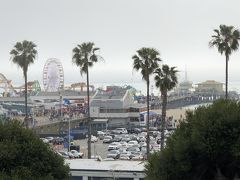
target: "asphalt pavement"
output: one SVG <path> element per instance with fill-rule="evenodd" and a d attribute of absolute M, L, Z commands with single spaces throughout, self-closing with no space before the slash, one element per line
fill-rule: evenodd
<path fill-rule="evenodd" d="M 91 152 L 92 156 L 100 155 L 103 159 L 107 157 L 108 150 L 107 149 L 109 144 L 104 144 L 101 139 L 100 141 L 98 138 L 98 141 L 93 143 L 91 143 Z M 87 139 L 84 139 L 80 140 L 76 140 L 74 141 L 75 145 L 80 145 L 80 151 L 84 153 L 84 158 L 87 158 L 88 155 L 87 150 L 88 149 L 87 146 Z"/>

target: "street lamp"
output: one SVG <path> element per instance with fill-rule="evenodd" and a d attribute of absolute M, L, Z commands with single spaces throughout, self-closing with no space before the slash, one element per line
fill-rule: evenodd
<path fill-rule="evenodd" d="M 69 116 L 68 125 L 68 150 L 70 153 L 70 118 Z"/>

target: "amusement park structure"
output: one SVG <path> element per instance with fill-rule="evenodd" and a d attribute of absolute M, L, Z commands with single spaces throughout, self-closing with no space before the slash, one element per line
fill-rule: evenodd
<path fill-rule="evenodd" d="M 64 89 L 64 73 L 62 65 L 60 61 L 61 60 L 59 60 L 55 58 L 51 58 L 46 61 L 46 62 L 43 69 L 43 82 L 44 90 L 47 92 L 56 92 Z"/>
<path fill-rule="evenodd" d="M 11 80 L 8 80 L 1 72 L 0 74 L 0 87 L 3 98 L 4 97 L 15 94 L 15 91 L 11 83 Z"/>
<path fill-rule="evenodd" d="M 75 83 L 71 84 L 71 86 L 67 88 L 73 90 L 74 90 L 74 91 L 78 89 L 79 88 L 80 88 L 80 92 L 83 92 L 85 87 L 86 89 L 87 87 L 86 83 L 82 82 L 78 82 L 80 83 Z M 94 91 L 94 86 L 93 85 L 89 85 L 89 86 L 91 89 L 91 91 Z"/>
<path fill-rule="evenodd" d="M 12 84 L 12 81 L 7 79 L 1 72 L 0 75 L 0 93 L 2 97 L 6 97 L 21 96 L 22 92 L 24 92 L 25 88 L 24 84 L 18 87 L 14 87 Z M 39 82 L 36 80 L 27 83 L 28 93 L 32 93 L 30 94 L 34 95 L 41 91 L 41 88 Z"/>

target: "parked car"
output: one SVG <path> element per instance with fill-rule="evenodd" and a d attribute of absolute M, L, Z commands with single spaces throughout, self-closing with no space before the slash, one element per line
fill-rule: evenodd
<path fill-rule="evenodd" d="M 108 147 L 108 151 L 113 150 L 118 150 L 120 146 L 120 143 L 116 142 L 112 142 Z"/>
<path fill-rule="evenodd" d="M 140 138 L 136 135 L 132 134 L 131 136 L 130 134 L 130 139 L 132 140 L 139 141 Z"/>
<path fill-rule="evenodd" d="M 112 150 L 110 151 L 109 151 L 108 155 L 107 153 L 107 158 L 119 159 L 120 153 L 118 150 Z"/>
<path fill-rule="evenodd" d="M 140 152 L 140 149 L 136 147 L 130 147 L 126 149 L 128 150 L 126 151 L 133 152 Z"/>
<path fill-rule="evenodd" d="M 122 152 L 124 153 L 120 153 L 120 155 L 119 159 L 122 160 L 130 160 L 131 153 L 129 152 Z"/>
<path fill-rule="evenodd" d="M 143 160 L 144 158 L 143 154 L 140 152 L 132 152 L 130 157 L 131 157 L 132 160 Z"/>
<path fill-rule="evenodd" d="M 129 136 L 130 135 L 125 135 L 123 136 L 121 141 L 129 142 L 131 140 Z"/>
<path fill-rule="evenodd" d="M 85 155 L 84 154 L 75 150 L 71 150 L 70 152 L 74 155 L 74 158 L 81 158 Z"/>
<path fill-rule="evenodd" d="M 45 143 L 49 143 L 49 140 L 45 138 L 39 138 Z"/>
<path fill-rule="evenodd" d="M 73 158 L 75 158 L 73 154 L 69 151 L 70 152 L 67 152 L 70 159 Z"/>
<path fill-rule="evenodd" d="M 59 145 L 64 143 L 64 138 L 60 137 L 55 137 L 57 138 L 53 138 L 52 143 L 55 145 Z"/>
<path fill-rule="evenodd" d="M 47 138 L 49 142 L 52 143 L 52 140 L 55 138 L 51 137 L 45 137 L 46 140 Z"/>
<path fill-rule="evenodd" d="M 103 140 L 106 133 L 101 131 L 97 131 L 97 135 L 100 140 Z"/>
<path fill-rule="evenodd" d="M 115 142 L 120 142 L 122 139 L 122 137 L 120 136 L 115 136 L 112 141 Z"/>
<path fill-rule="evenodd" d="M 103 143 L 111 143 L 112 141 L 112 136 L 104 136 Z"/>
<path fill-rule="evenodd" d="M 146 142 L 142 141 L 143 142 L 139 142 L 139 144 L 140 148 L 147 145 Z"/>
<path fill-rule="evenodd" d="M 91 135 L 91 142 L 94 143 L 92 142 L 97 142 L 98 140 L 99 139 L 95 136 Z"/>
<path fill-rule="evenodd" d="M 137 141 L 129 141 L 128 143 L 128 147 L 134 147 L 132 146 L 136 147 L 140 147 Z"/>
<path fill-rule="evenodd" d="M 69 158 L 69 157 L 68 153 L 63 151 L 59 151 L 58 153 L 57 151 L 57 154 L 64 158 Z"/>
<path fill-rule="evenodd" d="M 131 128 L 127 130 L 129 131 L 128 132 L 132 134 L 133 133 L 137 134 L 142 132 L 141 129 L 137 128 Z"/>
<path fill-rule="evenodd" d="M 128 143 L 124 141 L 120 141 L 122 142 L 118 142 L 120 143 L 120 147 L 118 148 L 126 148 L 124 149 L 128 148 Z"/>
<path fill-rule="evenodd" d="M 111 131 L 115 134 L 128 134 L 128 132 L 126 128 L 117 128 Z"/>
<path fill-rule="evenodd" d="M 62 157 L 67 158 L 71 158 L 69 159 L 74 158 L 74 156 L 71 152 L 63 151 L 59 151 L 59 153 L 60 153 Z"/>

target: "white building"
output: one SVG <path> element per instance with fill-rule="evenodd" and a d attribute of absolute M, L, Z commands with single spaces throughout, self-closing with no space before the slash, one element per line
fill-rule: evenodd
<path fill-rule="evenodd" d="M 88 180 L 88 177 L 91 177 L 92 180 L 112 180 L 116 179 L 125 180 L 143 180 L 145 176 L 144 171 L 144 162 L 140 161 L 135 161 L 113 160 L 104 160 L 98 161 L 94 159 L 73 159 L 71 160 L 66 160 L 66 163 L 68 163 L 70 168 L 70 176 L 71 174 L 70 180 Z"/>
<path fill-rule="evenodd" d="M 142 104 L 138 104 L 134 103 L 134 100 L 130 93 L 127 89 L 113 86 L 111 90 L 107 91 L 98 91 L 92 98 L 90 104 L 90 113 L 92 118 L 104 119 L 102 118 L 108 119 L 109 126 L 126 126 L 132 124 L 138 124 L 139 126 L 139 122 L 140 112 L 145 111 L 146 111 L 146 105 Z"/>

